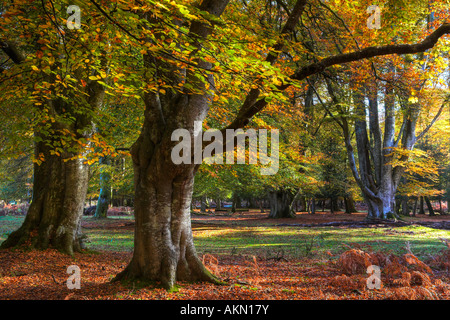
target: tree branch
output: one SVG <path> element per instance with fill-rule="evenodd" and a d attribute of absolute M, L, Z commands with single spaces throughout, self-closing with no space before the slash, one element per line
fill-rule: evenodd
<path fill-rule="evenodd" d="M 4 52 L 15 64 L 19 64 L 23 62 L 25 60 L 25 56 L 23 56 L 16 46 L 16 45 L 9 41 L 0 41 L 0 46 L 1 48 Z"/>
<path fill-rule="evenodd" d="M 396 54 L 411 54 L 423 52 L 434 47 L 434 46 L 442 36 L 450 34 L 450 23 L 445 23 L 438 28 L 432 33 L 426 37 L 423 41 L 416 44 L 401 44 L 369 47 L 364 49 L 353 52 L 335 55 L 314 63 L 312 63 L 300 69 L 290 77 L 292 80 L 301 81 L 312 75 L 322 72 L 327 68 L 338 64 L 342 64 L 385 55 Z M 246 126 L 251 118 L 267 106 L 267 102 L 263 99 L 258 100 L 259 92 L 251 90 L 234 121 L 227 127 L 235 129 Z M 287 83 L 277 87 L 278 90 L 285 90 L 293 84 Z M 254 103 L 252 104 L 249 103 L 250 95 Z"/>
<path fill-rule="evenodd" d="M 302 80 L 309 76 L 320 72 L 333 65 L 347 63 L 369 58 L 393 54 L 411 54 L 423 52 L 434 47 L 434 46 L 443 35 L 450 34 L 450 23 L 445 23 L 428 36 L 421 42 L 416 44 L 401 44 L 369 47 L 364 49 L 349 53 L 340 54 L 335 56 L 329 57 L 317 62 L 304 67 L 297 71 L 291 78 L 294 80 Z"/>

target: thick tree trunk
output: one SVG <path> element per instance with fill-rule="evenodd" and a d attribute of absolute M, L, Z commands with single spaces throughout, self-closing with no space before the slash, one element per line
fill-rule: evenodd
<path fill-rule="evenodd" d="M 190 210 L 196 165 L 174 165 L 170 159 L 171 142 L 166 140 L 155 146 L 148 138 L 149 134 L 147 125 L 141 136 L 132 149 L 135 172 L 135 230 L 134 251 L 132 259 L 126 269 L 117 276 L 115 280 L 128 279 L 139 279 L 160 282 L 163 287 L 169 290 L 173 288 L 177 280 L 186 281 L 219 281 L 203 265 L 198 257 L 194 246 L 190 216 Z"/>
<path fill-rule="evenodd" d="M 144 93 L 145 110 L 143 127 L 139 138 L 133 146 L 131 151 L 134 169 L 135 205 L 135 236 L 133 257 L 128 266 L 115 279 L 139 279 L 159 282 L 166 289 L 173 289 L 176 280 L 220 282 L 203 265 L 198 256 L 194 246 L 190 218 L 190 208 L 195 174 L 199 166 L 196 160 L 198 153 L 194 150 L 194 164 L 192 159 L 175 164 L 172 158 L 172 150 L 178 143 L 171 140 L 175 130 L 182 129 L 191 137 L 191 142 L 187 146 L 192 151 L 196 145 L 202 146 L 202 142 L 197 140 L 202 129 L 196 127 L 196 123 L 202 123 L 206 117 L 212 97 L 207 92 L 206 83 L 213 84 L 215 79 L 210 75 L 206 75 L 207 79 L 201 80 L 193 69 L 184 69 L 165 61 L 149 52 L 144 55 L 144 67 L 150 71 L 156 66 L 161 73 L 163 82 L 176 86 L 182 83 L 186 84 L 182 91 L 167 90 L 164 94 L 148 91 Z M 211 25 L 196 20 L 191 23 L 189 34 L 200 51 L 202 40 L 206 39 L 212 30 Z M 204 0 L 199 5 L 199 9 L 219 17 L 228 3 L 228 0 Z M 193 57 L 200 69 L 207 70 L 212 67 L 211 63 Z M 153 72 L 146 72 L 143 80 L 154 84 Z M 148 18 L 151 23 L 153 18 L 149 13 Z"/>
<path fill-rule="evenodd" d="M 385 111 L 384 134 L 381 133 L 376 85 L 369 96 L 369 124 L 366 120 L 367 116 L 364 98 L 365 94 L 362 88 L 357 89 L 353 95 L 356 115 L 355 130 L 359 167 L 357 167 L 351 140 L 349 123 L 344 118 L 342 124 L 349 163 L 353 175 L 363 195 L 368 206 L 368 219 L 378 219 L 397 218 L 395 211 L 395 201 L 394 197 L 401 177 L 404 171 L 404 166 L 394 167 L 391 163 L 393 156 L 393 148 L 397 147 L 401 140 L 403 149 L 411 150 L 415 142 L 415 128 L 418 114 L 416 106 L 408 106 L 408 115 L 403 118 L 403 129 L 399 137 L 395 138 L 395 106 L 392 85 L 386 84 L 384 106 Z M 328 83 L 329 92 L 334 96 L 333 87 Z M 368 136 L 367 129 L 369 126 L 372 142 Z M 408 156 L 404 156 L 401 160 L 407 161 Z"/>
<path fill-rule="evenodd" d="M 366 202 L 368 206 L 368 214 L 367 219 L 383 219 L 396 218 L 395 209 L 395 199 L 394 194 L 390 193 L 390 192 L 386 190 L 379 193 L 378 195 L 381 199 L 376 199 L 366 198 Z"/>
<path fill-rule="evenodd" d="M 271 191 L 268 194 L 270 205 L 270 211 L 269 218 L 292 218 L 296 216 L 291 209 L 291 205 L 293 196 L 289 191 L 281 190 Z"/>
<path fill-rule="evenodd" d="M 85 203 L 89 177 L 89 168 L 84 159 L 84 150 L 79 145 L 80 139 L 89 139 L 93 133 L 92 116 L 103 102 L 104 94 L 104 87 L 96 81 L 87 80 L 84 86 L 84 95 L 75 94 L 71 89 L 46 92 L 44 96 L 53 96 L 52 99 L 41 97 L 43 106 L 41 111 L 53 121 L 39 123 L 35 128 L 36 141 L 40 139 L 35 145 L 35 157 L 38 161 L 43 155 L 44 161 L 39 164 L 35 163 L 34 170 L 32 203 L 22 226 L 8 237 L 2 244 L 2 248 L 12 247 L 27 243 L 31 248 L 43 249 L 54 247 L 70 255 L 83 248 L 83 244 L 80 224 Z M 6 52 L 14 62 L 20 63 L 24 60 L 13 45 L 13 52 Z M 57 72 L 53 72 L 41 79 L 51 83 L 55 82 Z M 74 69 L 67 69 L 66 72 L 74 72 L 76 79 L 86 70 Z M 51 68 L 60 68 L 61 64 L 55 63 Z M 69 139 L 62 141 L 66 137 L 73 137 L 74 141 Z M 61 146 L 57 152 L 53 146 Z M 104 56 L 99 59 L 105 63 Z"/>
<path fill-rule="evenodd" d="M 80 225 L 88 186 L 89 170 L 83 159 L 64 161 L 62 157 L 50 154 L 42 142 L 36 145 L 37 154 L 41 153 L 45 154 L 45 161 L 34 165 L 34 181 L 32 202 L 24 222 L 21 227 L 10 235 L 2 245 L 2 249 L 21 245 L 27 243 L 33 248 L 42 249 L 52 247 L 70 255 L 84 248 Z"/>

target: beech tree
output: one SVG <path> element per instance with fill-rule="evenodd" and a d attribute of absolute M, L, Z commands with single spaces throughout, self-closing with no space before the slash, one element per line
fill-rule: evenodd
<path fill-rule="evenodd" d="M 189 25 L 188 34 L 195 44 L 190 63 L 195 63 L 197 74 L 188 64 L 176 66 L 166 64 L 167 54 L 164 58 L 147 52 L 143 55 L 145 67 L 150 68 L 157 65 L 165 67 L 158 69 L 158 76 L 173 85 L 178 84 L 182 87 L 175 92 L 168 90 L 146 93 L 144 99 L 146 107 L 144 124 L 138 141 L 133 145 L 132 152 L 135 169 L 135 213 L 136 217 L 135 248 L 131 262 L 123 272 L 118 275 L 116 279 L 130 279 L 141 278 L 160 281 L 165 288 L 172 288 L 177 280 L 218 282 L 201 264 L 194 247 L 190 222 L 190 206 L 194 176 L 199 165 L 187 164 L 174 165 L 170 158 L 170 152 L 175 143 L 169 139 L 173 131 L 181 127 L 190 131 L 194 138 L 194 121 L 203 121 L 207 116 L 212 96 L 206 89 L 205 81 L 199 81 L 199 68 L 209 83 L 213 83 L 213 74 L 208 72 L 212 67 L 212 63 L 195 54 L 201 52 L 201 47 L 213 31 L 212 25 L 227 23 L 217 19 L 228 5 L 228 1 L 204 1 L 197 7 L 203 12 L 203 20 L 184 21 L 179 23 Z M 275 90 L 285 90 L 293 84 L 335 65 L 390 54 L 408 54 L 422 52 L 433 47 L 442 36 L 450 33 L 450 24 L 443 24 L 424 39 L 415 44 L 399 44 L 369 47 L 351 52 L 338 54 L 315 61 L 304 61 L 301 66 L 282 83 L 277 84 Z M 254 115 L 263 110 L 270 102 L 262 94 L 264 87 L 262 81 L 255 80 L 253 88 L 249 89 L 242 105 L 231 123 L 221 130 L 242 128 L 248 124 Z M 308 2 L 300 0 L 295 3 L 286 16 L 284 26 L 271 50 L 261 57 L 267 65 L 274 64 L 295 30 Z M 175 40 L 175 47 L 183 45 Z M 161 40 L 162 35 L 158 34 L 157 39 Z M 146 17 L 151 23 L 151 17 Z M 194 11 L 196 7 L 188 9 Z"/>
<path fill-rule="evenodd" d="M 105 87 L 99 80 L 107 78 L 107 55 L 112 56 L 107 44 L 110 34 L 97 32 L 104 23 L 103 16 L 89 17 L 83 31 L 67 24 L 69 3 L 61 2 L 57 5 L 46 1 L 38 2 L 18 1 L 13 3 L 5 2 L 1 4 L 0 43 L 4 59 L 1 70 L 2 102 L 14 97 L 23 103 L 21 110 L 26 116 L 34 137 L 34 160 L 32 202 L 25 220 L 20 228 L 11 234 L 6 241 L 2 243 L 2 249 L 28 243 L 34 248 L 44 249 L 51 246 L 69 254 L 84 248 L 80 226 L 88 184 L 92 150 L 94 145 L 91 140 L 95 132 L 94 116 L 102 104 L 105 96 Z M 85 7 L 85 13 L 89 12 L 89 8 Z"/>
<path fill-rule="evenodd" d="M 449 102 L 449 98 L 432 89 L 439 80 L 439 76 L 443 69 L 439 65 L 441 59 L 431 52 L 426 59 L 419 51 L 417 56 L 397 57 L 386 57 L 361 64 L 347 70 L 351 77 L 344 78 L 337 75 L 324 77 L 323 85 L 330 99 L 322 104 L 342 129 L 347 152 L 348 161 L 354 177 L 368 206 L 368 218 L 383 219 L 395 217 L 395 196 L 416 141 L 422 138 L 439 117 Z M 425 106 L 433 106 L 436 113 L 422 132 L 417 132 L 416 128 L 422 112 L 428 108 Z M 426 23 L 426 12 L 407 18 L 416 23 L 425 32 L 430 25 Z M 352 138 L 353 132 L 356 140 L 356 151 L 354 151 Z M 320 100 L 318 89 L 314 89 Z M 419 71 L 414 66 L 421 65 Z M 415 4 L 417 9 L 421 5 Z M 413 34 L 413 39 L 418 36 Z"/>

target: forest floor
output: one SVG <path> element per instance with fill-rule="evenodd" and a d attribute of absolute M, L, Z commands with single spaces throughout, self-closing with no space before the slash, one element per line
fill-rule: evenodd
<path fill-rule="evenodd" d="M 115 275 L 124 269 L 132 256 L 134 225 L 133 216 L 112 216 L 107 219 L 99 220 L 84 216 L 82 226 L 89 239 L 88 250 L 70 257 L 51 249 L 44 251 L 29 251 L 25 249 L 0 250 L 0 299 L 67 300 L 120 300 L 124 299 L 195 300 L 201 299 L 215 300 L 253 299 L 260 300 L 349 299 L 353 300 L 392 299 L 450 299 L 450 230 L 432 228 L 419 222 L 450 223 L 450 216 L 422 216 L 406 218 L 408 225 L 329 226 L 328 222 L 360 222 L 365 220 L 365 213 L 347 214 L 341 213 L 318 212 L 314 215 L 298 212 L 295 219 L 268 219 L 266 214 L 255 211 L 244 211 L 233 214 L 192 214 L 192 223 L 194 238 L 197 250 L 206 267 L 220 278 L 225 280 L 225 285 L 180 282 L 177 292 L 167 292 L 156 284 L 145 287 L 139 284 L 127 285 L 111 281 Z M 22 223 L 24 216 L 2 216 L 0 220 L 0 242 L 6 239 L 7 235 Z M 81 273 L 81 290 L 68 290 L 66 282 L 69 276 L 66 269 L 71 265 L 79 266 Z M 379 265 L 381 285 L 379 289 L 370 289 L 366 271 L 369 265 Z"/>

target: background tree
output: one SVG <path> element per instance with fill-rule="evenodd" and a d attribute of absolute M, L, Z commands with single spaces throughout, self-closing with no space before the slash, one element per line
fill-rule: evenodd
<path fill-rule="evenodd" d="M 30 239 L 33 247 L 44 249 L 51 245 L 69 254 L 82 249 L 83 245 L 80 225 L 88 184 L 89 164 L 97 159 L 93 153 L 94 117 L 104 100 L 106 79 L 111 74 L 115 80 L 116 69 L 111 72 L 116 52 L 111 51 L 110 40 L 115 41 L 115 32 L 105 27 L 105 17 L 93 14 L 88 4 L 83 5 L 84 21 L 80 29 L 69 29 L 65 27 L 68 15 L 67 8 L 70 4 L 64 1 L 57 4 L 45 1 L 32 3 L 19 1 L 14 3 L 2 3 L 2 19 L 0 23 L 0 39 L 5 60 L 2 70 L 2 91 L 1 100 L 5 101 L 12 95 L 21 100 L 28 109 L 25 113 L 31 124 L 35 141 L 33 179 L 33 199 L 26 218 L 21 228 L 11 234 L 2 245 L 3 248 L 19 245 Z"/>

